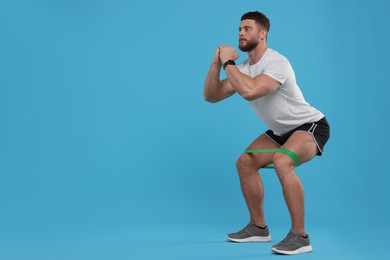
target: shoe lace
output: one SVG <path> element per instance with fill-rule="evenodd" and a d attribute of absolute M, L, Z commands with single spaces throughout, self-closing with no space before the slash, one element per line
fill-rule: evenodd
<path fill-rule="evenodd" d="M 250 223 L 244 228 L 247 229 L 245 228 L 249 228 L 254 224 Z"/>
<path fill-rule="evenodd" d="M 284 244 L 289 244 L 291 240 L 292 241 L 295 237 L 295 235 L 290 233 L 280 242 Z"/>
<path fill-rule="evenodd" d="M 248 233 L 246 232 L 251 233 L 250 230 L 250 229 L 253 225 L 253 223 L 251 223 L 247 224 L 241 231 L 238 232 L 241 232 Z"/>
<path fill-rule="evenodd" d="M 246 226 L 240 231 L 238 232 L 244 232 L 248 230 L 250 228 L 251 224 L 250 223 Z"/>

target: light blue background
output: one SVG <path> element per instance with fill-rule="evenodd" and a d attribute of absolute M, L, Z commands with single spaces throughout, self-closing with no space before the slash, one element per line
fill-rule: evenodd
<path fill-rule="evenodd" d="M 247 11 L 260 10 L 271 19 L 269 46 L 286 56 L 294 66 L 298 82 L 308 102 L 325 113 L 331 125 L 332 134 L 324 155 L 297 169 L 305 188 L 307 229 L 315 252 L 295 257 L 299 259 L 385 259 L 390 228 L 387 157 L 389 108 L 388 93 L 389 57 L 389 3 L 384 0 L 359 1 L 313 0 L 234 1 L 230 0 L 202 1 L 93 1 L 87 0 L 49 1 L 0 1 L 0 259 L 251 259 L 278 258 L 270 252 L 271 246 L 285 236 L 289 228 L 289 217 L 276 176 L 272 171 L 264 171 L 266 217 L 274 243 L 258 244 L 236 244 L 224 242 L 226 233 L 238 230 L 248 222 L 248 213 L 240 189 L 234 161 L 250 142 L 266 129 L 245 101 L 237 95 L 219 104 L 210 104 L 203 101 L 203 83 L 215 48 L 220 44 L 237 45 L 239 18 Z"/>

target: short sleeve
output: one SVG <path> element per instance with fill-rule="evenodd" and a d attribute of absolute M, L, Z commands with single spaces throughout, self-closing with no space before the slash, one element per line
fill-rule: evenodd
<path fill-rule="evenodd" d="M 263 74 L 265 74 L 271 77 L 276 80 L 282 84 L 284 84 L 291 75 L 293 71 L 291 65 L 287 59 L 283 57 L 279 57 L 272 59 L 268 60 L 264 67 L 264 71 Z"/>

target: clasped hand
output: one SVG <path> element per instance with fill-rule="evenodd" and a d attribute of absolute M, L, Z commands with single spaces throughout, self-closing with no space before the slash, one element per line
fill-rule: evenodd
<path fill-rule="evenodd" d="M 220 64 L 224 64 L 226 61 L 230 60 L 234 60 L 238 59 L 239 55 L 236 52 L 234 47 L 221 45 L 217 49 L 214 56 L 214 62 L 220 62 Z"/>

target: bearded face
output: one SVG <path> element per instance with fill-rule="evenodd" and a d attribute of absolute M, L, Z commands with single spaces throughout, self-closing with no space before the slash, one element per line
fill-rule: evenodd
<path fill-rule="evenodd" d="M 251 19 L 245 19 L 240 22 L 239 33 L 239 49 L 244 52 L 250 52 L 257 47 L 260 42 L 266 37 L 266 33 L 264 29 L 253 20 Z"/>
<path fill-rule="evenodd" d="M 256 48 L 259 43 L 259 41 L 253 38 L 251 39 L 247 39 L 249 40 L 244 39 L 240 39 L 239 44 L 239 49 L 244 52 L 249 52 Z"/>

